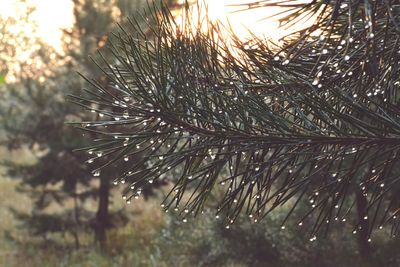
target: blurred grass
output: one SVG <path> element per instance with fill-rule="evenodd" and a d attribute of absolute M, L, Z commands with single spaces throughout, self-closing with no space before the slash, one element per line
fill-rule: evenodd
<path fill-rule="evenodd" d="M 15 208 L 19 210 L 24 210 L 28 209 L 29 205 L 29 200 L 27 197 L 21 196 L 15 191 L 15 189 L 17 182 L 3 177 L 2 175 L 0 178 L 0 201 L 1 205 L 0 210 L 0 266 L 10 266 L 10 258 L 13 258 L 14 255 L 18 258 L 15 254 L 15 250 L 12 244 L 6 237 L 10 234 L 17 235 L 22 234 L 17 229 L 16 223 L 9 209 L 11 207 Z"/>
<path fill-rule="evenodd" d="M 43 242 L 43 238 L 30 236 L 26 229 L 22 228 L 11 212 L 10 208 L 23 212 L 30 212 L 32 205 L 29 196 L 16 190 L 19 183 L 18 179 L 12 179 L 6 176 L 4 168 L 0 167 L 0 267 L 13 267 L 28 266 L 32 267 L 61 266 L 159 266 L 167 266 L 159 263 L 159 256 L 152 255 L 154 239 L 158 234 L 164 223 L 164 216 L 160 208 L 158 199 L 145 201 L 141 199 L 126 207 L 127 211 L 132 219 L 125 227 L 108 231 L 108 247 L 106 252 L 101 251 L 93 245 L 93 237 L 90 233 L 79 236 L 83 247 L 77 250 L 73 248 L 73 239 L 68 236 L 59 236 Z M 28 149 L 16 150 L 10 153 L 6 148 L 0 147 L 0 161 L 12 159 L 15 163 L 28 164 L 35 161 L 35 156 L 30 153 Z M 114 198 L 112 209 L 118 209 L 125 205 L 124 201 L 118 201 L 119 198 Z M 57 206 L 52 206 L 52 212 L 57 212 Z M 88 203 L 91 207 L 96 208 L 96 203 Z M 54 240 L 60 240 L 56 244 Z"/>
<path fill-rule="evenodd" d="M 151 255 L 154 248 L 154 240 L 163 225 L 164 219 L 157 200 L 138 201 L 128 209 L 132 219 L 127 226 L 117 229 L 113 229 L 108 232 L 108 248 L 106 253 L 102 252 L 92 245 L 93 236 L 89 234 L 79 236 L 84 245 L 81 249 L 77 250 L 72 247 L 73 240 L 67 236 L 63 238 L 58 243 L 48 242 L 43 242 L 43 239 L 29 236 L 25 229 L 21 229 L 9 209 L 11 207 L 21 211 L 29 211 L 31 206 L 29 198 L 14 190 L 19 182 L 3 176 L 0 177 L 0 201 L 1 205 L 0 214 L 0 266 L 9 267 L 30 266 L 34 267 L 55 266 L 144 266 L 167 266 L 159 263 L 155 264 L 157 255 Z M 11 240 L 9 236 L 13 237 Z"/>

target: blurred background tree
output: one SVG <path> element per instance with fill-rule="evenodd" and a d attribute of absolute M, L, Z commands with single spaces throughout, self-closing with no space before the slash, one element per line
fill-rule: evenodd
<path fill-rule="evenodd" d="M 102 73 L 88 56 L 96 56 L 96 51 L 106 46 L 108 34 L 118 21 L 122 22 L 120 8 L 115 1 L 94 1 L 76 0 L 73 7 L 74 19 L 73 27 L 64 31 L 62 51 L 57 51 L 39 39 L 26 38 L 26 43 L 14 38 L 9 31 L 20 22 L 9 18 L 0 25 L 4 25 L 2 35 L 5 40 L 2 55 L 5 61 L 10 63 L 20 59 L 15 51 L 23 51 L 28 54 L 29 62 L 21 60 L 21 64 L 13 74 L 15 82 L 6 84 L 2 94 L 5 100 L 1 105 L 2 130 L 5 135 L 3 142 L 11 151 L 26 146 L 36 155 L 35 162 L 26 166 L 10 161 L 5 162 L 9 176 L 21 178 L 20 192 L 29 193 L 34 203 L 32 212 L 28 214 L 14 211 L 15 215 L 23 222 L 25 227 L 31 229 L 33 234 L 47 237 L 49 233 L 69 233 L 74 237 L 76 247 L 80 246 L 79 236 L 84 232 L 94 232 L 96 241 L 101 247 L 105 246 L 107 229 L 124 225 L 128 219 L 125 212 L 121 210 L 110 210 L 111 202 L 111 184 L 115 178 L 112 172 L 92 173 L 92 169 L 88 166 L 93 160 L 86 161 L 86 155 L 72 152 L 78 147 L 87 146 L 90 139 L 95 138 L 96 134 L 80 134 L 64 123 L 69 120 L 87 120 L 88 116 L 64 100 L 67 93 L 79 93 L 80 89 L 85 86 L 85 81 L 77 77 L 77 71 L 103 81 Z M 21 11 L 21 18 L 30 26 L 30 15 L 34 9 L 25 7 Z M 131 1 L 133 13 L 143 6 L 143 1 Z M 88 199 L 97 202 L 96 210 L 86 204 Z M 41 76 L 36 69 L 29 73 L 33 64 L 40 66 Z M 32 47 L 37 49 L 30 53 Z M 7 74 L 6 68 L 2 73 Z M 118 1 L 122 5 L 124 1 Z"/>

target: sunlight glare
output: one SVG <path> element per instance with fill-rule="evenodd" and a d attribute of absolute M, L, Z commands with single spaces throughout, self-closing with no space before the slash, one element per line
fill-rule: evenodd
<path fill-rule="evenodd" d="M 241 40 L 246 41 L 252 38 L 252 34 L 258 37 L 262 37 L 277 42 L 284 36 L 312 25 L 313 20 L 303 21 L 287 29 L 280 27 L 278 19 L 287 14 L 276 15 L 284 11 L 289 11 L 290 7 L 279 7 L 275 6 L 267 7 L 263 7 L 245 10 L 247 6 L 238 6 L 241 4 L 256 2 L 251 0 L 199 0 L 200 12 L 200 16 L 205 18 L 208 9 L 208 18 L 214 22 L 219 21 L 227 29 L 225 34 L 227 35 L 228 29 L 230 26 L 233 31 Z M 294 0 L 289 2 L 292 4 L 302 4 L 310 2 L 310 0 Z M 194 6 L 192 17 L 196 20 L 198 10 Z M 268 3 L 276 3 L 281 2 L 280 0 L 272 0 Z M 244 11 L 237 12 L 242 9 Z M 270 17 L 275 14 L 276 16 Z"/>

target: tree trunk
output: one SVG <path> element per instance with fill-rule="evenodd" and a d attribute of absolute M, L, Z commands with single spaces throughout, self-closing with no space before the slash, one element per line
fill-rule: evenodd
<path fill-rule="evenodd" d="M 367 200 L 363 193 L 360 189 L 357 189 L 356 194 L 356 200 L 358 217 L 360 229 L 357 230 L 358 234 L 358 243 L 360 254 L 360 255 L 365 262 L 370 262 L 371 258 L 371 248 L 369 240 L 369 227 L 370 227 L 369 223 L 369 219 L 365 219 L 367 206 L 368 205 Z"/>
<path fill-rule="evenodd" d="M 79 206 L 77 194 L 76 186 L 75 184 L 74 193 L 74 205 L 75 221 L 76 225 L 75 227 L 75 231 L 73 231 L 73 235 L 75 240 L 75 245 L 76 249 L 79 249 L 80 247 L 79 235 L 80 231 L 81 224 L 79 214 Z"/>
<path fill-rule="evenodd" d="M 106 245 L 106 232 L 109 227 L 110 223 L 109 212 L 108 208 L 109 206 L 109 196 L 110 186 L 107 177 L 102 176 L 100 177 L 99 198 L 99 203 L 97 212 L 96 216 L 95 229 L 95 241 L 99 244 L 101 249 L 104 249 Z"/>

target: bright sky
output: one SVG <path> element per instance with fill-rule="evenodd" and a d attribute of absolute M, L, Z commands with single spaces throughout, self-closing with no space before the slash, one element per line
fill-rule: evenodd
<path fill-rule="evenodd" d="M 32 20 L 38 24 L 37 35 L 50 44 L 57 48 L 60 47 L 61 28 L 67 28 L 72 26 L 73 22 L 73 5 L 71 0 L 26 0 L 26 2 L 35 7 L 35 11 L 32 15 Z M 0 16 L 7 16 L 18 17 L 20 10 L 22 4 L 23 6 L 23 1 L 19 0 L 1 0 Z"/>

